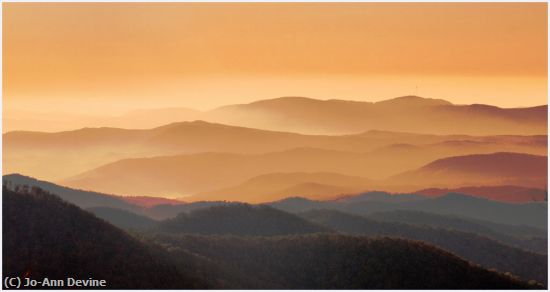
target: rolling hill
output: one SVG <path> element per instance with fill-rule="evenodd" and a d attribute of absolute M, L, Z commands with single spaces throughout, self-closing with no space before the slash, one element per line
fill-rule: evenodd
<path fill-rule="evenodd" d="M 297 148 L 292 150 L 255 155 L 247 155 L 227 153 L 206 153 L 185 155 L 130 159 L 122 160 L 94 169 L 62 182 L 65 185 L 78 188 L 121 194 L 166 196 L 184 198 L 188 200 L 204 200 L 199 196 L 190 197 L 189 195 L 212 191 L 241 183 L 256 176 L 280 172 L 335 172 L 350 176 L 368 171 L 373 172 L 368 164 L 368 158 L 365 154 L 308 148 Z M 241 197 L 227 197 L 226 200 L 241 200 Z"/>
<path fill-rule="evenodd" d="M 247 237 L 153 234 L 149 236 L 153 241 L 168 247 L 172 252 L 173 258 L 179 258 L 183 250 L 188 251 L 218 263 L 234 274 L 240 275 L 242 280 L 236 288 L 243 289 L 425 289 L 468 289 L 543 288 L 533 284 L 529 284 L 502 274 L 479 267 L 440 249 L 418 242 L 386 238 L 370 238 L 332 234 L 322 234 L 274 237 Z"/>
<path fill-rule="evenodd" d="M 293 173 L 273 173 L 257 176 L 250 179 L 241 184 L 231 187 L 198 194 L 203 200 L 215 200 L 237 198 L 244 201 L 253 203 L 258 202 L 274 201 L 284 198 L 297 196 L 315 199 L 333 199 L 345 194 L 357 193 L 369 188 L 372 184 L 372 180 L 360 177 L 342 175 L 337 173 L 319 172 L 312 173 L 298 172 Z"/>
<path fill-rule="evenodd" d="M 346 152 L 368 153 L 369 163 L 376 166 L 378 171 L 359 175 L 374 178 L 380 178 L 410 169 L 419 167 L 434 160 L 451 156 L 500 152 L 516 152 L 540 155 L 546 155 L 547 141 L 545 134 L 526 136 L 532 132 L 522 132 L 520 136 L 486 135 L 488 136 L 456 135 L 450 132 L 439 135 L 427 134 L 417 134 L 393 131 L 368 130 L 370 127 L 357 131 L 352 134 L 331 136 L 323 135 L 311 135 L 255 129 L 257 124 L 248 124 L 251 128 L 201 121 L 190 121 L 182 122 L 178 119 L 172 123 L 148 129 L 124 129 L 111 127 L 87 128 L 51 133 L 23 131 L 16 131 L 3 134 L 3 165 L 6 173 L 20 173 L 53 181 L 58 181 L 121 159 L 212 152 L 223 152 L 241 154 L 260 154 L 270 152 L 280 152 L 295 148 L 315 148 Z M 143 113 L 133 113 L 140 117 L 147 114 Z M 51 168 L 54 163 L 60 167 Z"/>
<path fill-rule="evenodd" d="M 453 187 L 479 185 L 480 186 L 490 186 L 515 185 L 525 187 L 544 189 L 547 184 L 547 157 L 518 153 L 495 153 L 491 154 L 477 154 L 471 155 L 450 157 L 434 161 L 418 169 L 406 172 L 387 179 L 397 184 L 438 187 L 437 186 Z"/>
<path fill-rule="evenodd" d="M 337 210 L 352 214 L 367 216 L 374 213 L 399 210 L 412 211 L 418 211 L 444 215 L 453 215 L 462 217 L 466 217 L 503 224 L 520 226 L 523 225 L 540 229 L 547 230 L 547 218 L 548 214 L 547 203 L 536 203 L 516 204 L 493 201 L 461 194 L 448 194 L 441 197 L 418 200 L 412 200 L 403 202 L 373 201 L 345 202 L 337 201 L 322 201 L 310 200 L 302 198 L 290 198 L 270 203 L 270 205 L 276 208 L 293 213 L 304 212 L 316 209 L 324 209 Z"/>
<path fill-rule="evenodd" d="M 201 112 L 185 108 L 165 108 L 136 110 L 117 117 L 88 116 L 84 117 L 71 114 L 54 114 L 31 112 L 19 113 L 17 119 L 8 112 L 6 118 L 7 130 L 12 129 L 42 131 L 51 131 L 68 130 L 68 124 L 77 127 L 102 126 L 117 127 L 150 128 L 173 122 L 198 120 L 271 130 L 320 134 L 352 134 L 374 129 L 405 132 L 415 132 L 422 128 L 425 133 L 440 134 L 456 133 L 477 135 L 512 134 L 546 134 L 547 106 L 523 108 L 501 108 L 484 104 L 456 105 L 441 99 L 433 99 L 416 96 L 403 96 L 378 102 L 366 102 L 339 100 L 321 100 L 303 97 L 283 97 L 256 101 L 248 104 L 237 104 L 220 107 L 209 111 Z"/>
<path fill-rule="evenodd" d="M 407 171 L 385 179 L 371 180 L 360 177 L 380 172 L 380 168 L 373 167 L 371 156 L 367 154 L 308 148 L 297 148 L 285 151 L 254 155 L 246 155 L 226 153 L 211 153 L 145 158 L 127 159 L 108 164 L 63 181 L 62 184 L 77 188 L 94 190 L 107 193 L 166 196 L 185 199 L 189 201 L 206 200 L 227 200 L 253 202 L 267 202 L 291 196 L 304 196 L 317 199 L 332 199 L 343 195 L 370 190 L 378 190 L 396 192 L 410 192 L 429 187 L 453 187 L 477 185 L 494 186 L 510 184 L 534 188 L 545 188 L 547 178 L 546 157 L 517 153 L 503 153 L 481 154 L 443 158 L 416 169 Z M 306 171 L 311 174 L 299 174 Z M 315 192 L 320 195 L 314 198 Z"/>
<path fill-rule="evenodd" d="M 526 108 L 512 108 L 508 109 L 485 105 L 476 104 L 470 105 L 455 105 L 441 99 L 429 99 L 416 96 L 404 96 L 379 102 L 363 102 L 339 100 L 319 100 L 302 97 L 286 97 L 257 101 L 249 104 L 231 105 L 219 108 L 207 113 L 205 119 L 231 125 L 252 126 L 264 129 L 322 134 L 350 134 L 374 129 L 392 131 L 415 132 L 421 129 L 424 133 L 439 134 L 459 133 L 477 135 L 514 134 L 547 134 L 547 106 L 542 106 Z"/>
<path fill-rule="evenodd" d="M 431 188 L 417 191 L 414 193 L 432 197 L 440 196 L 449 193 L 462 193 L 493 200 L 518 203 L 537 202 L 541 202 L 547 200 L 547 192 L 543 189 L 531 188 L 507 185 L 501 186 L 477 186 L 463 187 L 451 189 L 447 189 Z"/>
<path fill-rule="evenodd" d="M 375 213 L 368 216 L 366 218 L 378 221 L 389 222 L 393 222 L 418 226 L 425 226 L 455 230 L 478 234 L 501 242 L 510 246 L 515 246 L 527 250 L 543 254 L 547 253 L 548 246 L 547 237 L 547 232 L 541 229 L 531 228 L 524 226 L 514 226 L 494 223 L 492 222 L 456 216 L 445 216 L 426 212 L 397 210 L 393 211 Z"/>
<path fill-rule="evenodd" d="M 305 218 L 320 225 L 339 231 L 354 234 L 360 234 L 372 236 L 387 236 L 398 237 L 415 240 L 420 240 L 447 250 L 459 256 L 488 268 L 494 268 L 503 272 L 510 272 L 521 277 L 525 280 L 533 279 L 546 284 L 547 280 L 547 256 L 525 251 L 521 249 L 510 247 L 485 237 L 470 233 L 441 229 L 413 226 L 404 224 L 385 222 L 380 222 L 357 216 L 343 213 L 338 211 L 322 210 L 315 210 L 300 215 Z"/>
<path fill-rule="evenodd" d="M 304 220 L 298 216 L 288 213 L 266 206 L 253 206 L 245 204 L 234 204 L 225 206 L 217 206 L 191 211 L 189 214 L 181 213 L 174 218 L 161 221 L 157 229 L 164 232 L 177 233 L 206 234 L 253 236 L 263 236 L 286 235 L 322 232 L 329 232 L 331 230 L 321 227 Z"/>
<path fill-rule="evenodd" d="M 54 196 L 35 188 L 28 193 L 15 193 L 3 187 L 2 201 L 3 231 L 3 275 L 11 277 L 23 276 L 35 279 L 65 279 L 69 277 L 80 279 L 92 278 L 106 280 L 107 288 L 117 289 L 207 288 L 210 284 L 195 277 L 193 269 L 182 269 L 171 262 L 169 256 L 157 247 L 142 243 L 120 230 L 73 205 L 69 204 Z"/>
<path fill-rule="evenodd" d="M 25 193 L 16 193 L 3 188 L 3 237 L 4 259 L 4 274 L 16 276 L 23 274 L 34 278 L 43 276 L 63 278 L 68 275 L 87 278 L 91 275 L 107 280 L 110 288 L 168 288 L 175 289 L 207 287 L 232 289 L 271 288 L 309 289 L 350 288 L 536 288 L 543 287 L 475 266 L 442 250 L 421 243 L 395 239 L 374 239 L 337 235 L 279 235 L 307 233 L 329 230 L 297 217 L 265 206 L 257 207 L 239 204 L 222 207 L 213 207 L 192 212 L 189 216 L 182 216 L 164 222 L 172 222 L 179 226 L 183 217 L 184 226 L 201 226 L 200 230 L 210 230 L 216 236 L 182 235 L 163 233 L 147 233 L 139 235 L 139 241 L 120 230 L 66 202 L 37 188 L 21 189 Z M 232 233 L 219 230 L 235 230 L 242 233 L 279 236 L 227 237 L 218 235 Z M 128 215 L 127 211 L 107 210 L 110 215 Z M 197 232 L 191 228 L 183 232 Z M 56 232 L 51 232 L 51 226 L 55 226 Z M 178 233 L 182 230 L 167 230 Z M 531 257 L 524 257 L 525 262 Z"/>

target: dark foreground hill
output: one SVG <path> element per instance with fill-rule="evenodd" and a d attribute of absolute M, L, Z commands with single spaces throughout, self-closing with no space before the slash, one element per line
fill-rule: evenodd
<path fill-rule="evenodd" d="M 239 275 L 242 283 L 236 288 L 275 289 L 521 289 L 537 287 L 501 274 L 483 269 L 442 250 L 422 243 L 398 239 L 382 238 L 377 239 L 333 234 L 317 234 L 277 237 L 248 237 L 152 234 L 151 239 L 169 248 L 174 258 L 178 258 L 182 250 L 198 254 L 211 261 L 218 263 L 233 275 Z"/>
<path fill-rule="evenodd" d="M 91 278 L 107 280 L 108 288 L 144 289 L 237 288 L 319 289 L 342 288 L 381 288 L 410 289 L 414 288 L 503 289 L 543 288 L 533 283 L 529 283 L 473 265 L 443 250 L 418 242 L 394 239 L 371 239 L 333 234 L 319 234 L 261 237 L 256 236 L 238 237 L 147 233 L 130 235 L 78 208 L 38 189 L 32 189 L 27 193 L 16 193 L 3 188 L 3 266 L 4 276 L 23 276 L 33 278 L 63 279 L 69 277 L 85 279 Z M 240 205 L 261 212 L 274 210 Z"/>
<path fill-rule="evenodd" d="M 420 240 L 449 251 L 472 262 L 476 263 L 488 268 L 492 268 L 502 272 L 509 272 L 520 277 L 525 280 L 535 280 L 542 283 L 547 283 L 547 256 L 508 246 L 476 234 L 438 228 L 422 227 L 390 222 L 381 222 L 358 216 L 330 210 L 313 210 L 301 215 L 313 222 L 340 232 L 372 236 L 388 236 L 404 238 L 411 240 Z"/>
<path fill-rule="evenodd" d="M 160 223 L 159 230 L 172 233 L 216 234 L 265 236 L 299 234 L 321 232 L 326 232 L 330 230 L 307 221 L 293 214 L 287 213 L 268 206 L 254 206 L 246 204 L 232 204 L 223 206 L 216 206 L 192 211 L 188 214 L 182 213 L 172 219 L 168 219 Z"/>
<path fill-rule="evenodd" d="M 69 277 L 80 279 L 102 279 L 107 281 L 107 288 L 117 289 L 207 288 L 208 284 L 192 276 L 191 272 L 174 265 L 160 249 L 143 244 L 124 232 L 80 209 L 38 189 L 28 194 L 16 193 L 3 188 L 2 204 L 3 220 L 3 275 L 12 277 L 23 276 L 35 279 L 65 279 Z"/>

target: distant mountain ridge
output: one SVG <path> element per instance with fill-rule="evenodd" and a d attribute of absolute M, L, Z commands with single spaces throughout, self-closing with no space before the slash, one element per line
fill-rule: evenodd
<path fill-rule="evenodd" d="M 489 154 L 476 154 L 450 157 L 436 160 L 418 169 L 406 172 L 389 178 L 392 181 L 397 181 L 403 184 L 407 184 L 428 185 L 432 187 L 445 186 L 455 187 L 476 185 L 485 186 L 512 185 L 542 189 L 546 187 L 548 175 L 547 169 L 548 163 L 547 157 L 520 153 L 514 153 L 501 152 Z"/>
<path fill-rule="evenodd" d="M 236 104 L 218 107 L 212 110 L 202 112 L 186 108 L 168 108 L 135 110 L 118 117 L 87 117 L 86 121 L 79 124 L 73 115 L 68 118 L 61 117 L 57 120 L 44 114 L 38 114 L 40 120 L 33 120 L 33 114 L 27 113 L 28 119 L 16 120 L 9 118 L 10 129 L 14 128 L 13 123 L 23 124 L 28 129 L 36 131 L 41 129 L 39 121 L 48 125 L 46 132 L 53 127 L 68 130 L 63 124 L 69 121 L 79 127 L 91 125 L 130 128 L 151 128 L 174 122 L 200 120 L 279 131 L 315 134 L 352 134 L 375 129 L 391 131 L 432 133 L 433 134 L 448 134 L 450 129 L 455 129 L 454 133 L 478 135 L 501 134 L 546 134 L 547 105 L 522 108 L 502 108 L 485 104 L 456 105 L 442 99 L 435 99 L 416 96 L 403 96 L 377 102 L 356 101 L 332 99 L 325 100 L 303 97 L 282 97 L 255 101 L 247 104 Z M 455 123 L 456 119 L 463 122 Z"/>
<path fill-rule="evenodd" d="M 308 148 L 298 148 L 290 150 L 256 155 L 245 155 L 226 153 L 210 153 L 121 160 L 89 171 L 62 182 L 68 186 L 86 189 L 93 189 L 104 192 L 140 195 L 155 194 L 199 194 L 189 197 L 190 200 L 224 200 L 245 201 L 257 203 L 270 201 L 292 196 L 313 194 L 310 190 L 321 192 L 323 198 L 328 199 L 370 190 L 379 190 L 395 192 L 412 192 L 422 188 L 439 187 L 454 188 L 463 186 L 482 185 L 490 186 L 505 185 L 514 185 L 535 188 L 545 188 L 547 177 L 547 157 L 516 153 L 499 153 L 457 156 L 440 159 L 429 163 L 422 167 L 404 172 L 384 179 L 375 179 L 360 178 L 359 175 L 379 171 L 371 166 L 372 157 L 368 154 Z M 311 173 L 308 178 L 299 178 L 297 173 Z M 321 173 L 336 173 L 321 179 Z M 289 173 L 275 178 L 277 173 Z M 274 186 L 273 190 L 266 186 Z"/>
<path fill-rule="evenodd" d="M 301 97 L 285 97 L 258 101 L 247 104 L 233 105 L 218 108 L 206 114 L 208 120 L 234 125 L 254 125 L 258 128 L 309 133 L 349 134 L 374 129 L 393 131 L 416 132 L 420 130 L 424 133 L 441 134 L 448 134 L 452 128 L 453 133 L 478 135 L 499 134 L 545 134 L 547 130 L 547 105 L 525 108 L 515 108 L 507 109 L 486 105 L 455 105 L 443 100 L 422 98 L 417 96 L 405 96 L 379 102 L 370 102 L 331 100 L 319 100 Z"/>
<path fill-rule="evenodd" d="M 372 178 L 379 178 L 421 166 L 436 159 L 459 155 L 501 152 L 513 152 L 546 155 L 547 140 L 545 135 L 525 136 L 478 136 L 456 135 L 432 135 L 397 132 L 368 131 L 353 135 L 340 135 L 336 136 L 299 134 L 225 125 L 202 121 L 172 123 L 151 129 L 133 130 L 113 128 L 87 128 L 76 130 L 52 133 L 28 132 L 20 131 L 3 134 L 3 162 L 5 173 L 22 173 L 52 181 L 59 181 L 112 162 L 124 159 L 216 152 L 239 154 L 263 154 L 271 152 L 281 152 L 299 148 L 322 149 L 343 152 L 364 153 L 368 158 L 368 164 L 376 165 L 376 171 L 372 170 L 359 175 Z M 54 163 L 57 167 L 51 167 Z"/>

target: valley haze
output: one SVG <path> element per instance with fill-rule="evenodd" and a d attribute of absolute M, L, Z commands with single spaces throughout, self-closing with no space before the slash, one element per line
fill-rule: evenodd
<path fill-rule="evenodd" d="M 192 2 L 12 3 L 2 4 L 3 67 L 2 94 L 2 289 L 23 288 L 93 289 L 362 290 L 505 290 L 548 289 L 548 3 L 413 3 L 383 2 L 237 3 Z"/>

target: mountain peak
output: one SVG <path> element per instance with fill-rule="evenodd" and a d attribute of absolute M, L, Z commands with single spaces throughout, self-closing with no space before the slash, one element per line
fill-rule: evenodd
<path fill-rule="evenodd" d="M 407 95 L 377 102 L 374 104 L 383 105 L 405 104 L 410 105 L 412 104 L 433 106 L 438 105 L 452 105 L 452 103 L 448 101 L 442 99 L 438 99 L 426 98 L 418 96 L 412 95 Z"/>

